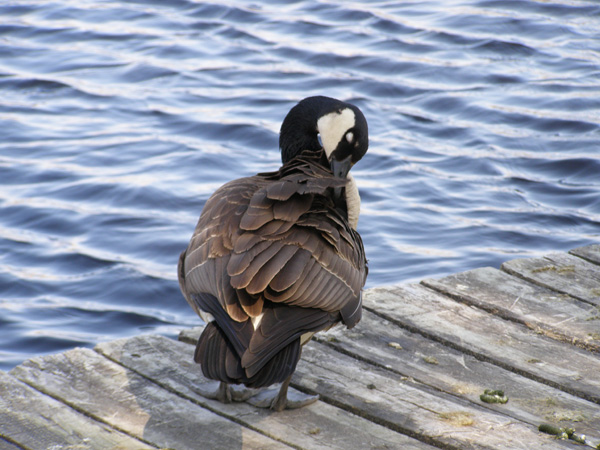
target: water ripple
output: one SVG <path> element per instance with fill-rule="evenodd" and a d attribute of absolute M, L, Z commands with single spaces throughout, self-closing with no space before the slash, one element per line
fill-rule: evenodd
<path fill-rule="evenodd" d="M 0 4 L 0 327 L 0 368 L 8 368 L 30 356 L 147 331 L 169 335 L 198 322 L 178 291 L 175 268 L 179 252 L 185 247 L 204 202 L 216 188 L 232 178 L 278 168 L 278 130 L 285 113 L 300 98 L 321 93 L 357 103 L 368 118 L 371 137 L 370 153 L 355 169 L 364 207 L 359 224 L 370 262 L 369 286 L 423 279 L 486 265 L 496 266 L 510 258 L 567 249 L 597 240 L 600 220 L 600 57 L 600 5 L 595 1 L 471 0 L 412 2 L 351 2 L 270 0 L 262 3 L 174 1 L 21 1 Z"/>

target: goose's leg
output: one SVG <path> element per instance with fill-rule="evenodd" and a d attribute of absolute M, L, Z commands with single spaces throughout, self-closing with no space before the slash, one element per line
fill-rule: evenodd
<path fill-rule="evenodd" d="M 270 407 L 276 411 L 282 411 L 287 408 L 288 398 L 287 399 L 288 392 L 288 388 L 291 381 L 291 374 L 282 384 L 278 393 L 276 397 L 274 398 Z"/>
<path fill-rule="evenodd" d="M 218 388 L 216 392 L 216 399 L 222 402 L 223 403 L 231 403 L 232 399 L 232 395 L 230 386 L 224 382 L 220 382 Z"/>

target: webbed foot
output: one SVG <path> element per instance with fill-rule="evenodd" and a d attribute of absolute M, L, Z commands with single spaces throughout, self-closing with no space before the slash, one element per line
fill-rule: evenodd
<path fill-rule="evenodd" d="M 205 398 L 214 399 L 223 403 L 242 402 L 247 400 L 258 393 L 260 390 L 247 388 L 243 386 L 232 385 L 222 382 L 209 382 L 195 388 L 196 391 Z"/>
<path fill-rule="evenodd" d="M 261 408 L 269 408 L 278 411 L 282 411 L 285 409 L 297 409 L 314 403 L 319 399 L 319 395 L 313 395 L 305 394 L 294 389 L 290 390 L 285 397 L 279 396 L 279 391 L 276 389 L 267 389 L 246 400 L 248 404 Z"/>
<path fill-rule="evenodd" d="M 313 395 L 305 394 L 292 388 L 288 393 L 288 389 L 291 377 L 284 381 L 279 389 L 275 388 L 266 389 L 255 395 L 247 400 L 248 403 L 256 407 L 265 408 L 269 408 L 279 412 L 285 409 L 297 409 L 311 404 L 315 402 L 319 399 L 319 395 Z"/>

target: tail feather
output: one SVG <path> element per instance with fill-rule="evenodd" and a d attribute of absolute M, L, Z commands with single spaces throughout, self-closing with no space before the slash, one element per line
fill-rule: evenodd
<path fill-rule="evenodd" d="M 239 382 L 238 379 L 244 375 L 240 360 L 220 329 L 213 323 L 209 323 L 205 328 L 197 343 L 194 360 L 201 365 L 202 370 L 205 377 L 222 381 L 230 384 Z"/>
<path fill-rule="evenodd" d="M 201 365 L 202 371 L 205 377 L 231 384 L 244 384 L 248 387 L 259 388 L 282 382 L 294 372 L 301 353 L 300 339 L 296 339 L 281 350 L 256 373 L 249 378 L 241 364 L 241 359 L 228 340 L 226 335 L 214 321 L 206 326 L 197 343 L 194 360 Z"/>
<path fill-rule="evenodd" d="M 238 322 L 232 319 L 221 305 L 216 297 L 211 294 L 205 293 L 191 294 L 191 299 L 198 309 L 208 312 L 213 316 L 221 331 L 224 332 L 227 338 L 227 342 L 231 345 L 233 350 L 241 357 L 248 347 L 253 331 L 252 321 L 248 320 L 242 322 Z"/>
<path fill-rule="evenodd" d="M 264 387 L 285 381 L 295 370 L 301 354 L 301 350 L 300 339 L 298 338 L 290 343 L 280 351 L 254 375 L 248 379 L 245 386 L 256 388 Z"/>

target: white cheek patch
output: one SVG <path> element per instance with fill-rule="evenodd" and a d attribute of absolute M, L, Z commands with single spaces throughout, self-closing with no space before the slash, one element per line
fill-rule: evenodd
<path fill-rule="evenodd" d="M 329 160 L 332 153 L 337 147 L 340 141 L 345 137 L 347 140 L 347 135 L 353 135 L 347 131 L 355 126 L 355 114 L 353 110 L 345 107 L 341 112 L 333 112 L 323 116 L 317 121 L 317 129 L 320 134 L 324 149 Z"/>

